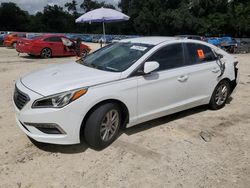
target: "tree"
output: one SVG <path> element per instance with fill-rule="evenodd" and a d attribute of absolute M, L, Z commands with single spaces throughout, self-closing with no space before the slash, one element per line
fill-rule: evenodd
<path fill-rule="evenodd" d="M 0 8 L 0 30 L 5 30 L 22 31 L 26 31 L 28 27 L 30 21 L 28 12 L 22 10 L 14 3 L 1 3 Z"/>
<path fill-rule="evenodd" d="M 67 7 L 68 12 L 72 12 L 75 18 L 78 16 L 77 7 L 77 2 L 74 0 L 71 1 L 73 2 L 67 2 L 65 5 L 66 9 Z"/>
<path fill-rule="evenodd" d="M 225 34 L 239 37 L 243 36 L 245 37 L 250 36 L 250 4 L 249 0 L 121 0 L 118 6 L 122 12 L 130 16 L 130 20 L 125 22 L 109 24 L 107 28 L 107 33 L 113 34 L 164 35 L 193 34 L 216 36 Z M 75 19 L 79 16 L 77 12 L 77 0 L 70 0 L 65 5 L 66 10 L 58 5 L 52 6 L 46 6 L 43 11 L 33 15 L 29 15 L 28 12 L 22 10 L 14 3 L 1 3 L 0 8 L 0 30 L 30 31 L 35 32 L 77 32 L 98 33 L 102 33 L 102 28 L 101 24 L 75 24 Z M 106 3 L 93 0 L 84 0 L 79 6 L 86 12 L 100 7 L 115 8 L 114 6 Z"/>
<path fill-rule="evenodd" d="M 72 28 L 74 28 L 74 18 L 68 13 L 63 10 L 63 8 L 57 5 L 51 6 L 47 5 L 44 9 L 43 14 L 41 19 L 43 24 L 46 26 L 47 31 L 52 32 L 72 32 Z"/>
<path fill-rule="evenodd" d="M 99 2 L 92 0 L 84 0 L 82 4 L 80 6 L 83 10 L 84 8 L 84 12 L 86 12 L 99 8 L 103 7 L 107 8 L 111 8 L 115 9 L 115 7 L 113 5 L 109 4 L 107 4 L 104 2 L 99 3 Z"/>

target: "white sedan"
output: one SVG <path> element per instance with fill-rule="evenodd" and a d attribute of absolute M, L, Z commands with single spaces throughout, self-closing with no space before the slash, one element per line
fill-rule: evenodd
<path fill-rule="evenodd" d="M 19 127 L 30 137 L 39 142 L 59 144 L 75 144 L 80 142 L 82 137 L 92 148 L 101 149 L 111 144 L 117 137 L 119 130 L 122 126 L 128 127 L 163 116 L 171 114 L 201 105 L 208 104 L 210 108 L 216 110 L 224 107 L 228 98 L 238 83 L 238 78 L 237 60 L 226 52 L 214 46 L 204 42 L 194 40 L 163 37 L 144 37 L 122 40 L 100 49 L 89 55 L 82 62 L 74 62 L 52 66 L 32 73 L 17 80 L 13 99 L 15 104 L 16 118 Z"/>

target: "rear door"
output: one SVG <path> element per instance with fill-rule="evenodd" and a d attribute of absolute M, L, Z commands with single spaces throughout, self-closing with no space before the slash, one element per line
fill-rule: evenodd
<path fill-rule="evenodd" d="M 52 55 L 55 56 L 53 55 L 58 56 L 60 56 L 64 54 L 64 45 L 63 45 L 61 37 L 57 36 L 51 36 L 53 37 L 49 37 L 43 40 L 47 43 L 47 47 L 51 49 L 52 51 Z"/>
<path fill-rule="evenodd" d="M 184 49 L 186 55 L 185 68 L 189 78 L 188 81 L 188 89 L 186 93 L 191 103 L 195 103 L 199 104 L 208 103 L 214 89 L 218 82 L 218 77 L 220 73 L 220 68 L 218 64 L 217 59 L 214 53 L 210 47 L 199 43 L 195 43 L 187 42 Z"/>

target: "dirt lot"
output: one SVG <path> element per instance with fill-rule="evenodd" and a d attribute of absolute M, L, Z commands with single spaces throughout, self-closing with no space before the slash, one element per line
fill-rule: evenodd
<path fill-rule="evenodd" d="M 241 78 L 237 91 L 224 109 L 217 111 L 207 110 L 204 106 L 142 124 L 126 130 L 121 135 L 111 146 L 102 151 L 95 151 L 82 144 L 71 146 L 41 145 L 35 147 L 15 123 L 12 97 L 15 80 L 29 72 L 47 65 L 75 60 L 72 58 L 55 58 L 46 60 L 29 57 L 25 55 L 18 57 L 14 49 L 0 48 L 0 178 L 0 188 L 27 187 L 37 188 L 52 187 L 159 187 L 174 187 L 178 188 L 187 187 L 240 187 L 245 188 L 250 186 L 250 59 L 250 55 L 238 55 Z M 202 139 L 200 135 L 201 130 L 208 135 L 207 142 Z"/>

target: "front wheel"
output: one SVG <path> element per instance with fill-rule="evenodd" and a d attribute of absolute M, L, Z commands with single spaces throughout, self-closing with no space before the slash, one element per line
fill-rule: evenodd
<path fill-rule="evenodd" d="M 211 109 L 216 110 L 220 109 L 224 107 L 228 98 L 230 95 L 231 90 L 230 87 L 229 82 L 225 80 L 223 80 L 217 85 L 214 91 L 210 100 L 210 101 L 209 105 Z"/>
<path fill-rule="evenodd" d="M 83 58 L 84 58 L 88 55 L 88 51 L 87 50 L 83 50 L 81 56 Z"/>
<path fill-rule="evenodd" d="M 102 149 L 106 147 L 112 143 L 116 138 L 118 135 L 119 130 L 121 123 L 121 112 L 119 106 L 113 103 L 107 103 L 100 106 L 93 111 L 89 117 L 86 123 L 84 132 L 84 136 L 86 141 L 89 145 L 91 147 L 95 149 Z"/>

